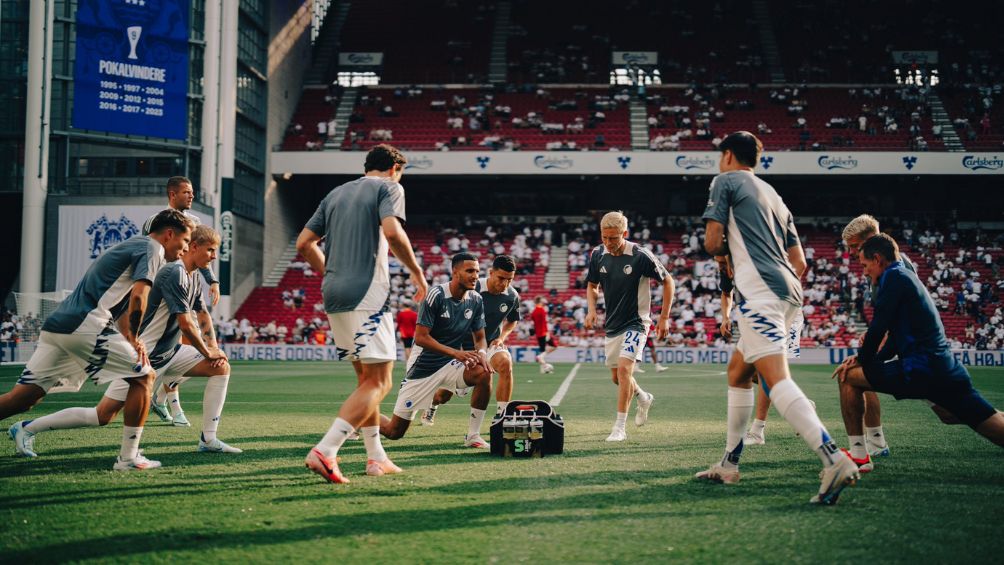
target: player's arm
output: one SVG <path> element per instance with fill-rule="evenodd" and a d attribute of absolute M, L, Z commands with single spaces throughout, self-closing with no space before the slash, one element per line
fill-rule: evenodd
<path fill-rule="evenodd" d="M 509 335 L 514 331 L 518 324 L 518 320 L 513 320 L 505 319 L 500 328 L 500 336 L 490 345 L 503 347 Z"/>
<path fill-rule="evenodd" d="M 190 344 L 194 347 L 208 360 L 213 361 L 224 358 L 223 354 L 216 348 L 210 349 L 202 337 L 200 329 L 193 321 L 189 312 L 183 312 L 181 313 L 175 313 L 179 327 L 182 333 L 188 340 Z"/>
<path fill-rule="evenodd" d="M 442 344 L 430 335 L 431 327 L 423 325 L 420 322 L 416 327 L 414 339 L 414 344 L 420 347 L 425 351 L 428 351 L 452 358 L 465 363 L 470 362 L 478 362 L 480 356 L 477 351 L 467 351 L 455 349 Z"/>
<path fill-rule="evenodd" d="M 719 276 L 719 286 L 721 293 L 721 304 L 722 322 L 720 328 L 720 333 L 728 339 L 732 339 L 731 321 L 732 299 L 732 294 L 734 287 L 733 276 L 729 262 L 728 256 L 716 256 L 715 259 L 719 266 L 720 271 Z"/>
<path fill-rule="evenodd" d="M 203 339 L 208 348 L 218 350 L 219 346 L 213 322 L 211 316 L 208 311 L 198 311 L 196 316 L 198 325 Z"/>
<path fill-rule="evenodd" d="M 218 303 L 220 298 L 220 284 L 211 267 L 207 267 L 199 270 L 205 280 L 209 285 L 209 296 L 211 300 L 211 305 L 215 307 Z"/>
<path fill-rule="evenodd" d="M 151 282 L 145 279 L 141 279 L 134 282 L 130 293 L 129 304 L 126 316 L 127 322 L 124 335 L 132 345 L 139 355 L 141 364 L 147 362 L 147 354 L 145 345 L 139 338 L 139 333 L 146 311 L 148 299 L 151 288 Z"/>
<path fill-rule="evenodd" d="M 319 245 L 318 245 L 322 237 L 310 229 L 305 227 L 298 236 L 296 243 L 296 248 L 298 252 L 308 263 L 315 272 L 320 273 L 324 273 L 325 269 L 325 256 Z"/>
<path fill-rule="evenodd" d="M 599 292 L 599 283 L 589 282 L 588 281 L 586 290 L 587 306 L 587 314 L 584 321 L 584 328 L 591 329 L 595 326 L 597 317 L 597 307 Z"/>
<path fill-rule="evenodd" d="M 861 347 L 858 353 L 858 362 L 880 360 L 878 349 L 897 314 L 903 293 L 903 286 L 898 278 L 889 275 L 877 292 L 875 299 L 875 307 L 872 321 L 867 331 Z M 893 344 L 887 343 L 881 354 L 891 356 Z"/>
<path fill-rule="evenodd" d="M 478 355 L 478 363 L 480 363 L 485 370 L 491 372 L 491 367 L 487 358 L 487 344 L 485 328 L 481 327 L 482 328 L 472 331 L 476 352 Z"/>
<path fill-rule="evenodd" d="M 662 309 L 656 327 L 656 337 L 661 340 L 665 339 L 669 331 L 669 318 L 675 294 L 675 281 L 671 274 L 667 273 L 662 283 L 663 288 Z"/>
<path fill-rule="evenodd" d="M 724 255 L 728 253 L 728 250 L 725 238 L 725 225 L 715 220 L 707 220 L 705 227 L 705 236 L 704 247 L 707 253 L 714 255 Z"/>
<path fill-rule="evenodd" d="M 787 249 L 787 254 L 788 260 L 795 272 L 796 276 L 800 279 L 807 268 L 807 263 L 805 258 L 804 251 L 800 243 L 796 243 L 796 245 L 792 246 Z"/>
<path fill-rule="evenodd" d="M 410 240 L 402 226 L 399 219 L 395 216 L 389 216 L 381 219 L 381 225 L 384 235 L 393 254 L 411 274 L 411 278 L 416 290 L 413 300 L 418 303 L 423 300 L 428 288 L 428 284 L 415 255 Z"/>

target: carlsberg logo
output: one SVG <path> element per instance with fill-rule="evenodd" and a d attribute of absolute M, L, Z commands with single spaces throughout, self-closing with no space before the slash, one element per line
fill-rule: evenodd
<path fill-rule="evenodd" d="M 713 169 L 716 165 L 716 160 L 709 158 L 705 158 L 680 156 L 676 158 L 675 162 L 677 166 L 685 169 L 686 170 L 698 169 L 705 170 Z"/>
<path fill-rule="evenodd" d="M 978 157 L 971 155 L 965 155 L 962 160 L 962 165 L 967 168 L 973 170 L 996 170 L 1004 168 L 1004 160 L 995 156 L 991 158 L 985 157 Z"/>
<path fill-rule="evenodd" d="M 573 161 L 568 158 L 555 158 L 547 157 L 540 155 L 542 156 L 536 156 L 533 161 L 535 166 L 546 170 L 555 169 L 570 169 L 573 165 Z"/>
<path fill-rule="evenodd" d="M 858 167 L 858 160 L 851 158 L 831 157 L 826 155 L 819 157 L 818 162 L 819 166 L 827 170 L 840 169 L 852 169 Z"/>

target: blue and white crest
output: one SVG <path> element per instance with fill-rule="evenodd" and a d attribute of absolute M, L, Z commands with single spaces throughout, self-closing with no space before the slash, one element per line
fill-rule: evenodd
<path fill-rule="evenodd" d="M 761 156 L 760 161 L 761 165 L 764 170 L 768 170 L 772 165 L 774 160 L 774 156 Z"/>
<path fill-rule="evenodd" d="M 91 259 L 95 259 L 111 247 L 141 233 L 138 227 L 128 218 L 123 213 L 117 221 L 109 221 L 106 216 L 103 214 L 87 228 L 86 233 L 90 237 Z"/>
<path fill-rule="evenodd" d="M 919 159 L 915 156 L 903 156 L 902 160 L 907 170 L 911 170 L 916 164 Z"/>
<path fill-rule="evenodd" d="M 621 156 L 617 158 L 618 162 L 621 168 L 625 170 L 629 167 L 632 158 L 629 156 Z"/>
<path fill-rule="evenodd" d="M 491 158 L 488 156 L 477 156 L 476 159 L 480 168 L 482 169 L 486 169 L 489 163 Z"/>

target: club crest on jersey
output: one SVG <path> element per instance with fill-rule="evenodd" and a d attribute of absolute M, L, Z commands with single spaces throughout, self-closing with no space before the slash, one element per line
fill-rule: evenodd
<path fill-rule="evenodd" d="M 507 304 L 501 304 L 500 307 L 500 311 L 503 312 L 507 312 L 508 308 L 509 308 Z"/>
<path fill-rule="evenodd" d="M 633 270 L 631 265 L 625 265 L 623 269 L 624 274 L 629 275 L 631 274 Z"/>
<path fill-rule="evenodd" d="M 123 213 L 117 221 L 111 221 L 103 214 L 87 228 L 86 232 L 90 239 L 90 258 L 95 259 L 108 249 L 140 233 L 139 228 L 127 217 Z"/>
<path fill-rule="evenodd" d="M 470 309 L 466 309 L 464 313 L 465 319 L 471 320 L 470 319 L 472 318 L 473 314 L 472 310 Z"/>

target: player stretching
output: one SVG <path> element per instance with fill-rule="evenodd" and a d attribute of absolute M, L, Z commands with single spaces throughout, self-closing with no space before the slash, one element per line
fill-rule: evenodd
<path fill-rule="evenodd" d="M 998 412 L 973 388 L 970 375 L 951 353 L 940 317 L 927 290 L 915 274 L 903 265 L 896 242 L 888 235 L 880 233 L 866 240 L 860 248 L 859 257 L 876 290 L 873 299 L 875 308 L 874 315 L 858 354 L 845 360 L 835 373 L 840 385 L 841 406 L 845 427 L 851 439 L 851 457 L 868 457 L 861 442 L 864 404 L 863 393 L 870 390 L 893 395 L 897 399 L 925 399 L 945 410 L 997 445 L 1004 448 L 1004 415 Z"/>
<path fill-rule="evenodd" d="M 535 307 L 530 316 L 534 324 L 534 331 L 538 344 L 538 354 L 535 359 L 540 366 L 540 372 L 543 374 L 553 373 L 555 367 L 546 361 L 546 355 L 557 349 L 557 344 L 550 330 L 550 326 L 548 320 L 547 299 L 543 296 L 537 296 L 535 299 Z"/>
<path fill-rule="evenodd" d="M 802 291 L 799 279 L 806 265 L 791 213 L 771 186 L 754 175 L 753 171 L 762 150 L 761 142 L 749 132 L 737 132 L 727 136 L 721 145 L 720 174 L 712 180 L 708 204 L 703 217 L 706 221 L 705 250 L 713 256 L 731 255 L 735 272 L 735 290 L 738 301 L 740 338 L 728 368 L 728 418 L 725 454 L 720 462 L 697 474 L 698 478 L 728 483 L 739 482 L 738 465 L 747 424 L 753 411 L 754 397 L 752 378 L 755 371 L 767 386 L 774 405 L 824 464 L 821 487 L 812 502 L 834 504 L 843 489 L 859 478 L 858 468 L 849 457 L 839 451 L 816 414 L 814 407 L 790 376 L 786 357 L 788 332 L 802 306 Z"/>
<path fill-rule="evenodd" d="M 492 369 L 500 375 L 496 389 L 497 413 L 501 413 L 511 398 L 513 387 L 513 362 L 505 342 L 519 321 L 519 294 L 511 285 L 514 278 L 516 267 L 512 257 L 505 255 L 495 257 L 487 278 L 478 280 L 475 291 L 481 294 L 484 304 L 487 340 L 488 344 L 487 358 Z M 440 389 L 436 394 L 432 405 L 424 414 L 420 422 L 424 425 L 434 425 L 435 414 L 439 406 L 449 401 L 454 394 L 446 389 Z M 475 349 L 472 337 L 465 337 L 462 348 L 468 351 Z"/>
<path fill-rule="evenodd" d="M 170 389 L 159 385 L 155 390 L 151 409 L 162 421 L 169 422 L 178 427 L 187 427 L 191 425 L 181 407 L 178 388 Z M 187 178 L 182 176 L 176 176 L 168 179 L 166 187 L 168 200 L 168 209 L 173 209 L 182 213 L 197 226 L 201 223 L 199 217 L 190 212 L 195 194 L 191 181 Z M 216 306 L 220 297 L 219 282 L 216 278 L 210 265 L 199 269 L 205 281 L 209 286 L 209 295 L 211 302 L 211 306 Z M 143 225 L 143 234 L 148 235 L 154 216 L 149 218 Z"/>
<path fill-rule="evenodd" d="M 476 257 L 469 253 L 458 253 L 452 257 L 452 276 L 450 282 L 433 287 L 420 307 L 415 339 L 415 354 L 409 359 L 406 376 L 400 387 L 392 418 L 382 417 L 381 432 L 390 439 L 398 439 L 404 436 L 417 410 L 429 408 L 439 388 L 465 395 L 472 386 L 469 426 L 464 445 L 468 447 L 488 449 L 490 445 L 480 436 L 480 429 L 490 397 L 491 387 L 491 369 L 487 359 L 484 305 L 483 296 L 474 290 L 478 282 L 479 264 Z M 476 350 L 461 350 L 464 339 L 471 339 Z"/>
<path fill-rule="evenodd" d="M 40 401 L 57 382 L 63 381 L 62 388 L 77 390 L 88 377 L 100 385 L 122 379 L 127 380 L 122 448 L 113 469 L 123 471 L 156 468 L 161 463 L 143 458 L 138 447 L 149 408 L 150 392 L 154 376 L 144 344 L 138 336 L 152 282 L 158 270 L 168 262 L 176 261 L 187 249 L 193 223 L 179 212 L 171 210 L 159 213 L 153 222 L 150 236 L 136 236 L 111 248 L 93 262 L 73 292 L 44 322 L 37 346 L 13 390 L 0 397 L 0 419 L 28 410 Z M 33 439 L 19 422 L 8 430 L 20 453 L 31 456 Z M 128 304 L 123 334 L 116 330 L 113 311 L 124 304 Z"/>
<path fill-rule="evenodd" d="M 602 245 L 595 248 L 591 254 L 587 274 L 587 296 L 588 312 L 584 322 L 586 329 L 596 326 L 599 289 L 603 290 L 605 303 L 606 365 L 611 368 L 613 382 L 618 386 L 617 414 L 612 431 L 606 441 L 624 441 L 626 437 L 626 420 L 632 397 L 638 399 L 635 417 L 635 424 L 642 427 L 646 422 L 655 396 L 642 390 L 632 376 L 636 362 L 643 358 L 645 338 L 652 323 L 650 315 L 651 288 L 649 283 L 653 279 L 663 284 L 662 310 L 655 328 L 657 338 L 664 339 L 668 332 L 670 312 L 675 290 L 674 280 L 667 270 L 649 250 L 626 240 L 629 225 L 626 218 L 621 212 L 609 212 L 601 219 L 600 226 Z"/>
<path fill-rule="evenodd" d="M 149 305 L 140 330 L 140 337 L 149 353 L 151 364 L 158 374 L 157 383 L 183 382 L 191 377 L 209 377 L 203 398 L 203 430 L 197 449 L 202 452 L 241 453 L 240 449 L 229 446 L 216 437 L 229 379 L 230 368 L 225 355 L 216 343 L 211 317 L 202 300 L 201 278 L 195 270 L 207 267 L 215 258 L 220 236 L 208 226 L 198 226 L 193 233 L 189 250 L 181 260 L 170 264 L 161 269 L 155 278 L 149 297 Z M 32 442 L 39 433 L 54 430 L 108 425 L 125 405 L 129 388 L 128 381 L 116 380 L 110 385 L 98 405 L 93 408 L 68 408 L 49 415 L 15 425 L 15 447 L 20 455 L 33 457 Z M 194 345 L 179 345 L 181 333 Z M 199 327 L 194 326 L 191 312 L 197 312 Z"/>
<path fill-rule="evenodd" d="M 388 307 L 390 287 L 389 277 L 388 248 L 410 273 L 416 289 L 415 300 L 422 300 L 428 286 L 402 225 L 405 218 L 404 188 L 399 184 L 407 159 L 395 148 L 381 143 L 370 150 L 364 163 L 365 176 L 335 188 L 324 198 L 298 238 L 297 249 L 315 271 L 325 273 L 322 286 L 325 307 L 339 356 L 352 362 L 359 385 L 342 405 L 334 422 L 320 442 L 307 455 L 304 465 L 330 482 L 347 483 L 337 464 L 337 452 L 356 427 L 360 430 L 367 452 L 366 474 L 375 476 L 402 471 L 386 455 L 379 438 L 379 404 L 391 388 L 393 363 L 397 356 L 394 327 Z M 324 251 L 318 245 L 324 236 Z"/>

